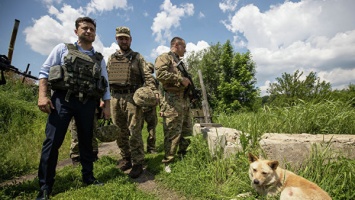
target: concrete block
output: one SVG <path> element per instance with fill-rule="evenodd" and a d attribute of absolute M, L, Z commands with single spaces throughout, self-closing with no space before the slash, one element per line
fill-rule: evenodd
<path fill-rule="evenodd" d="M 286 163 L 293 167 L 298 167 L 302 165 L 302 163 L 310 157 L 313 149 L 316 149 L 322 151 L 326 149 L 331 153 L 332 159 L 336 159 L 337 157 L 342 156 L 352 159 L 355 159 L 355 135 L 349 135 L 329 134 L 325 135 L 321 134 L 307 134 L 305 133 L 299 134 L 267 133 L 266 133 L 261 136 L 260 144 L 261 150 L 260 157 L 264 154 L 266 158 L 279 161 L 281 167 L 285 167 Z M 207 141 L 210 152 L 213 155 L 219 150 L 224 153 L 224 157 L 228 157 L 234 155 L 234 154 L 243 150 L 240 141 L 240 137 L 243 133 L 235 129 L 223 127 L 206 127 L 196 123 L 193 128 L 193 135 L 202 134 Z"/>
<path fill-rule="evenodd" d="M 347 135 L 329 134 L 325 135 L 321 134 L 308 134 L 304 133 L 300 134 L 292 134 L 270 133 L 263 134 L 259 143 L 263 151 L 268 159 L 278 160 L 283 168 L 286 163 L 294 167 L 298 167 L 302 165 L 303 162 L 309 158 L 312 152 L 312 148 L 320 151 L 324 151 L 327 147 L 332 155 L 331 155 L 334 159 L 339 156 L 343 156 L 347 157 L 351 159 L 355 159 L 355 135 Z"/>
<path fill-rule="evenodd" d="M 242 132 L 235 129 L 223 127 L 204 127 L 199 125 L 201 124 L 195 124 L 193 128 L 193 135 L 202 134 L 203 136 L 207 141 L 209 149 L 212 155 L 215 155 L 216 152 L 219 151 L 223 152 L 224 157 L 233 155 L 234 154 L 238 151 L 242 150 L 242 145 L 241 147 L 239 138 L 242 133 Z"/>

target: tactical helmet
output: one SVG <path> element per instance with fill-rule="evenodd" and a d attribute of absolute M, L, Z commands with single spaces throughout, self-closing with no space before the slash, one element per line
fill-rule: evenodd
<path fill-rule="evenodd" d="M 141 107 L 150 107 L 155 106 L 157 105 L 157 101 L 154 92 L 148 87 L 140 87 L 140 88 L 136 90 L 133 96 L 133 101 L 134 99 L 135 104 Z"/>
<path fill-rule="evenodd" d="M 117 125 L 113 124 L 112 119 L 108 120 L 103 120 L 105 119 L 98 121 L 98 127 L 96 133 L 96 137 L 102 142 L 112 142 L 116 140 L 117 140 L 120 129 Z"/>

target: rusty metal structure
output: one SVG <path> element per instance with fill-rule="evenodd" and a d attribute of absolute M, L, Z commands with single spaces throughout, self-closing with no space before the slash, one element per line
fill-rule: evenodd
<path fill-rule="evenodd" d="M 25 72 L 20 71 L 19 69 L 12 65 L 11 66 L 13 52 L 18 30 L 19 25 L 20 21 L 16 19 L 15 18 L 15 22 L 11 38 L 8 53 L 8 55 L 1 55 L 0 53 L 0 68 L 1 74 L 0 85 L 2 85 L 6 84 L 6 80 L 5 77 L 4 72 L 8 72 L 10 71 L 17 74 L 22 75 L 23 77 L 22 83 L 24 82 L 26 77 L 29 78 L 36 80 L 38 80 L 38 78 L 34 76 L 32 76 L 30 71 L 28 71 L 29 67 L 29 64 L 28 64 Z"/>

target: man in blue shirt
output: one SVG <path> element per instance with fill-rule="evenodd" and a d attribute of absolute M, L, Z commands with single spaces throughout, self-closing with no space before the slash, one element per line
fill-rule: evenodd
<path fill-rule="evenodd" d="M 95 39 L 96 33 L 96 22 L 92 19 L 88 17 L 79 17 L 75 22 L 76 28 L 74 32 L 78 36 L 78 40 L 73 44 L 59 44 L 54 48 L 41 68 L 39 75 L 39 90 L 38 107 L 43 112 L 48 113 L 48 117 L 45 132 L 46 138 L 43 143 L 41 156 L 38 173 L 40 189 L 37 199 L 48 199 L 53 187 L 56 167 L 58 159 L 58 150 L 62 144 L 65 137 L 70 120 L 74 117 L 77 124 L 78 132 L 80 159 L 82 167 L 82 179 L 85 184 L 90 185 L 103 185 L 93 176 L 93 164 L 94 158 L 92 145 L 93 129 L 93 121 L 98 100 L 101 98 L 104 103 L 103 109 L 104 119 L 110 119 L 110 90 L 107 82 L 108 78 L 106 64 L 101 54 L 95 51 L 92 45 Z M 48 90 L 52 88 L 53 94 L 49 98 Z"/>

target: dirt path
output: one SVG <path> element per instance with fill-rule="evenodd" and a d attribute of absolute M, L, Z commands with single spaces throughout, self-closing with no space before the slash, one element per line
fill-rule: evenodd
<path fill-rule="evenodd" d="M 155 176 L 151 173 L 145 169 L 143 173 L 140 177 L 136 179 L 131 179 L 137 183 L 137 187 L 141 190 L 147 193 L 155 195 L 158 199 L 167 200 L 185 200 L 186 198 L 181 196 L 176 192 L 165 187 L 155 182 Z M 110 143 L 101 143 L 99 147 L 99 158 L 106 155 L 118 158 L 117 157 L 119 154 L 119 150 L 115 141 Z M 10 180 L 0 183 L 0 186 L 11 185 L 18 184 L 28 180 L 32 180 L 37 177 L 37 173 L 31 174 L 26 175 Z M 66 166 L 71 165 L 71 159 L 66 159 L 58 162 L 57 166 L 57 170 L 59 170 Z M 124 172 L 129 174 L 129 171 Z"/>
<path fill-rule="evenodd" d="M 186 198 L 179 195 L 176 192 L 169 189 L 155 182 L 155 178 L 154 174 L 151 173 L 145 169 L 142 175 L 136 179 L 131 179 L 138 184 L 138 188 L 143 191 L 147 193 L 155 195 L 158 199 L 167 200 L 185 200 Z M 118 150 L 116 142 L 113 142 L 109 143 L 102 143 L 99 148 L 99 157 L 106 155 L 115 156 L 119 155 L 119 150 Z M 131 171 L 129 170 L 125 172 L 127 174 Z"/>

